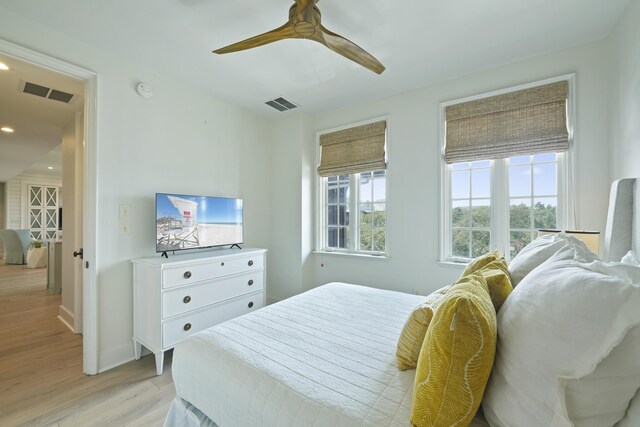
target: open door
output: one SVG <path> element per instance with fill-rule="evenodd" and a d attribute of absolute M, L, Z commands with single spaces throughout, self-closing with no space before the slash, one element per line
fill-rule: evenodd
<path fill-rule="evenodd" d="M 84 171 L 85 147 L 84 114 L 79 114 L 76 120 L 76 134 L 78 137 L 76 141 L 75 153 L 75 179 L 76 185 L 74 197 L 74 208 L 76 221 L 73 225 L 74 231 L 74 247 L 83 252 L 84 208 Z M 77 333 L 83 333 L 83 283 L 84 263 L 83 256 L 80 259 L 76 258 L 74 265 L 74 303 L 75 321 L 74 328 Z"/>
<path fill-rule="evenodd" d="M 62 145 L 62 198 L 63 202 L 62 215 L 63 228 L 62 233 L 62 301 L 59 311 L 59 315 L 74 333 L 82 333 L 82 323 L 83 303 L 82 299 L 83 273 L 83 250 L 84 172 L 84 113 L 77 113 L 73 122 L 68 124 L 63 130 Z"/>

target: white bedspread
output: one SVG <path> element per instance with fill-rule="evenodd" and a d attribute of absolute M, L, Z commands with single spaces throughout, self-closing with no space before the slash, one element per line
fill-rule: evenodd
<path fill-rule="evenodd" d="M 191 403 L 221 427 L 234 426 L 409 426 L 414 370 L 401 372 L 397 369 L 395 355 L 397 340 L 407 315 L 425 297 L 340 283 L 331 283 L 193 335 L 175 348 L 172 370 L 177 396 Z"/>

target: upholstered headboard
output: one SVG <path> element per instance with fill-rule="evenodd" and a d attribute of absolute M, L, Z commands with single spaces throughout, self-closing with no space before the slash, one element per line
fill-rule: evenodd
<path fill-rule="evenodd" d="M 629 178 L 616 181 L 612 184 L 610 198 L 604 246 L 604 260 L 619 262 L 624 255 L 630 250 L 638 251 L 640 247 L 640 185 L 638 185 L 639 178 Z"/>

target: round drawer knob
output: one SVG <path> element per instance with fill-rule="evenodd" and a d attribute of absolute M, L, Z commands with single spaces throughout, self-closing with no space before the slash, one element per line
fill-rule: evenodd
<path fill-rule="evenodd" d="M 185 324 L 183 328 L 185 332 L 186 331 L 189 331 L 191 329 L 191 325 L 192 324 L 188 323 L 186 324 Z"/>
<path fill-rule="evenodd" d="M 249 260 L 248 263 L 249 266 L 252 266 L 254 264 L 253 260 Z"/>
<path fill-rule="evenodd" d="M 187 279 L 191 278 L 192 274 L 190 271 L 186 271 L 183 275 L 184 278 Z"/>
<path fill-rule="evenodd" d="M 190 296 L 186 296 L 183 298 L 183 302 L 186 304 L 190 302 L 191 301 L 191 297 Z"/>
<path fill-rule="evenodd" d="M 253 279 L 250 279 L 248 282 L 248 286 L 252 286 L 254 283 Z"/>
<path fill-rule="evenodd" d="M 248 307 L 251 308 L 253 307 L 254 303 L 253 302 L 249 302 Z"/>
<path fill-rule="evenodd" d="M 221 262 L 221 266 L 224 266 L 225 265 L 224 262 Z"/>

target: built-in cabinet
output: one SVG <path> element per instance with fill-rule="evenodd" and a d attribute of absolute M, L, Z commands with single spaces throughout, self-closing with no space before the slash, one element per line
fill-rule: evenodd
<path fill-rule="evenodd" d="M 28 184 L 28 203 L 27 207 L 28 227 L 30 229 L 32 238 L 39 240 L 57 239 L 59 236 L 59 186 Z"/>
<path fill-rule="evenodd" d="M 266 249 L 226 249 L 201 253 L 172 256 L 168 259 L 157 257 L 133 260 L 134 348 L 136 360 L 141 358 L 142 345 L 155 354 L 157 374 L 162 374 L 163 368 L 164 352 L 172 348 L 188 336 L 217 324 L 263 307 L 266 303 Z"/>

